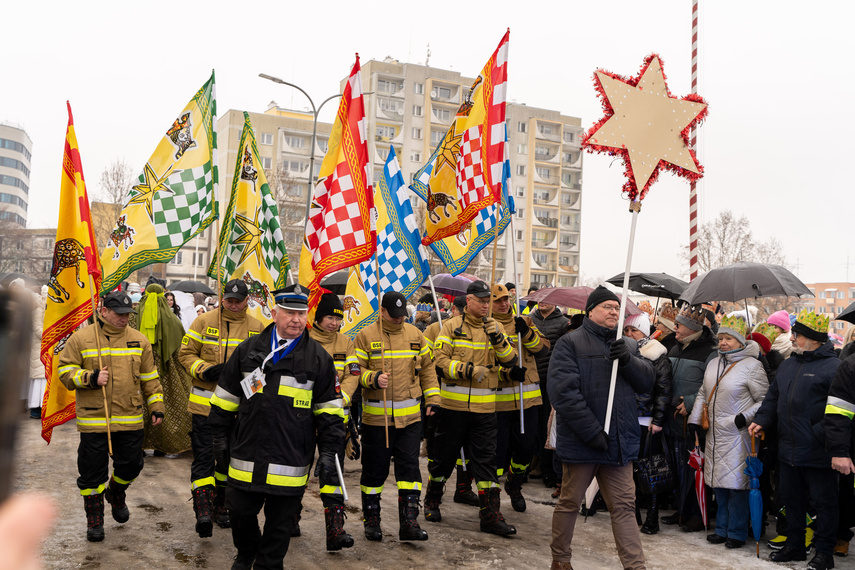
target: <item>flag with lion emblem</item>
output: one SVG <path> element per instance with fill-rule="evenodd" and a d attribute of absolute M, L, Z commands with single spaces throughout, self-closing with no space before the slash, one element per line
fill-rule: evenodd
<path fill-rule="evenodd" d="M 209 79 L 173 121 L 146 164 L 137 184 L 132 187 L 111 233 L 101 258 L 104 270 L 103 291 L 108 292 L 114 289 L 133 271 L 154 263 L 170 261 L 186 242 L 209 226 L 219 216 L 216 199 L 218 183 L 217 146 L 215 123 L 216 109 L 214 72 Z"/>
<path fill-rule="evenodd" d="M 231 194 L 219 240 L 222 262 L 218 272 L 216 256 L 212 261 L 207 274 L 222 283 L 235 279 L 243 280 L 248 286 L 248 313 L 265 323 L 271 322 L 272 291 L 284 287 L 290 266 L 280 226 L 278 207 L 269 187 L 259 156 L 255 136 L 248 113 L 244 112 L 244 124 L 239 143 Z"/>

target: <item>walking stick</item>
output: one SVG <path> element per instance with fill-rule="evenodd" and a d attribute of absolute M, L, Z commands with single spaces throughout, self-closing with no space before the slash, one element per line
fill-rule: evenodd
<path fill-rule="evenodd" d="M 377 323 L 380 336 L 381 360 L 381 374 L 385 373 L 385 351 L 383 339 L 383 331 L 381 315 L 381 294 L 379 258 L 375 251 L 375 271 L 377 279 L 377 300 L 378 304 L 377 319 Z M 387 400 L 387 395 L 386 388 L 383 388 L 382 391 L 384 418 L 385 442 L 387 450 L 389 447 L 389 435 L 388 412 L 386 404 Z"/>
<path fill-rule="evenodd" d="M 95 290 L 94 282 L 91 274 L 89 274 L 90 284 L 90 298 L 92 306 L 94 326 L 96 327 L 96 345 L 98 356 L 98 361 L 99 371 L 104 368 L 102 360 L 100 337 L 100 329 L 98 322 L 94 292 Z M 108 444 L 108 453 L 111 458 L 113 456 L 113 452 L 111 439 L 110 420 L 110 415 L 108 411 L 108 403 L 106 391 L 106 385 L 101 385 L 104 404 L 106 429 Z"/>

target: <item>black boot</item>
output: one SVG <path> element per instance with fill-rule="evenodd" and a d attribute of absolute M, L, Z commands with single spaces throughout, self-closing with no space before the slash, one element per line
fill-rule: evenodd
<path fill-rule="evenodd" d="M 129 519 L 129 510 L 126 504 L 126 494 L 127 484 L 121 484 L 116 481 L 114 477 L 111 477 L 107 488 L 104 494 L 106 501 L 111 504 L 111 509 L 114 520 L 120 523 L 126 523 Z"/>
<path fill-rule="evenodd" d="M 87 519 L 87 540 L 91 542 L 99 542 L 104 540 L 104 509 L 103 494 L 84 495 L 84 506 Z"/>
<path fill-rule="evenodd" d="M 300 512 L 294 515 L 295 522 L 290 535 L 291 538 L 297 537 L 301 537 L 301 530 L 299 524 L 301 519 L 302 503 L 300 506 Z"/>
<path fill-rule="evenodd" d="M 431 522 L 441 522 L 441 512 L 439 507 L 442 502 L 442 497 L 444 489 L 444 483 L 430 480 L 425 494 L 424 507 L 424 519 Z"/>
<path fill-rule="evenodd" d="M 518 512 L 525 512 L 526 508 L 526 502 L 521 492 L 521 488 L 524 481 L 522 480 L 524 476 L 522 475 L 509 472 L 507 476 L 504 488 L 510 497 L 512 506 L 513 509 Z"/>
<path fill-rule="evenodd" d="M 326 538 L 326 549 L 329 551 L 337 551 L 343 548 L 349 548 L 353 546 L 354 542 L 352 536 L 346 533 L 344 529 L 344 520 L 346 516 L 343 505 L 332 505 L 325 508 Z"/>
<path fill-rule="evenodd" d="M 479 492 L 480 509 L 479 513 L 480 517 L 480 531 L 491 533 L 501 536 L 507 536 L 516 534 L 515 527 L 506 523 L 504 518 L 500 511 L 500 490 L 495 487 Z"/>
<path fill-rule="evenodd" d="M 655 534 L 659 532 L 659 514 L 657 500 L 657 495 L 652 495 L 650 506 L 647 512 L 647 516 L 645 521 L 641 528 L 641 532 L 650 535 Z"/>
<path fill-rule="evenodd" d="M 427 532 L 421 529 L 417 521 L 419 510 L 419 495 L 418 491 L 400 491 L 399 496 L 399 540 L 406 541 L 424 541 L 428 540 L 428 536 Z"/>
<path fill-rule="evenodd" d="M 230 528 L 230 519 L 228 511 L 225 506 L 225 502 L 226 486 L 217 484 L 215 488 L 215 492 L 213 504 L 212 519 L 220 528 Z"/>
<path fill-rule="evenodd" d="M 202 486 L 192 490 L 193 500 L 193 506 L 196 519 L 195 529 L 200 538 L 206 538 L 212 536 L 213 523 L 212 518 L 214 495 L 214 491 L 213 487 L 209 485 Z"/>
<path fill-rule="evenodd" d="M 362 504 L 365 536 L 368 541 L 382 541 L 382 531 L 380 525 L 381 520 L 380 513 L 380 494 L 368 494 L 362 493 Z"/>
<path fill-rule="evenodd" d="M 457 482 L 453 500 L 456 503 L 460 503 L 475 506 L 479 506 L 478 495 L 472 491 L 472 480 L 471 471 L 463 469 L 459 464 L 456 468 L 457 476 Z"/>
<path fill-rule="evenodd" d="M 824 552 L 817 552 L 816 554 L 807 565 L 807 570 L 824 570 L 833 569 L 835 565 L 834 560 L 832 555 Z"/>

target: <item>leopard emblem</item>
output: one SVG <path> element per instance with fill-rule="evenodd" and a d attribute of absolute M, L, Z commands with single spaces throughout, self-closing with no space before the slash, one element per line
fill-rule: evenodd
<path fill-rule="evenodd" d="M 442 208 L 442 213 L 445 218 L 449 218 L 450 216 L 448 209 L 449 205 L 453 210 L 457 210 L 457 206 L 455 204 L 456 198 L 444 193 L 434 193 L 428 190 L 428 194 L 427 209 L 430 220 L 435 224 L 439 223 L 441 219 L 440 215 L 436 212 L 437 208 Z"/>
<path fill-rule="evenodd" d="M 351 315 L 351 311 L 356 311 L 358 314 L 360 302 L 351 296 L 345 296 L 343 303 L 343 310 L 347 318 L 349 323 L 352 323 L 354 319 L 353 315 Z"/>
<path fill-rule="evenodd" d="M 67 238 L 56 242 L 54 252 L 52 267 L 48 284 L 49 290 L 54 292 L 49 292 L 48 297 L 53 301 L 57 303 L 64 303 L 63 296 L 67 301 L 70 297 L 70 293 L 58 282 L 58 277 L 61 272 L 67 268 L 74 267 L 77 285 L 82 289 L 86 287 L 80 278 L 80 263 L 86 260 L 85 251 L 80 242 L 72 238 Z"/>

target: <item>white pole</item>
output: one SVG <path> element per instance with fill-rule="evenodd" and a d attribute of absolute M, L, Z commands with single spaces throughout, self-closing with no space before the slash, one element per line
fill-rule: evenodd
<path fill-rule="evenodd" d="M 440 330 L 442 327 L 442 320 L 440 307 L 434 286 L 434 284 L 432 279 L 432 275 L 428 274 L 428 278 L 430 285 L 431 292 L 433 297 L 435 306 L 436 306 L 437 314 Z"/>
<path fill-rule="evenodd" d="M 631 226 L 623 284 L 623 289 L 621 298 L 619 319 L 617 327 L 617 332 L 616 339 L 621 339 L 627 301 L 627 293 L 628 287 L 637 221 L 637 216 L 640 211 L 641 205 L 640 201 L 634 201 L 630 203 L 630 210 L 632 214 Z M 618 367 L 618 361 L 614 360 L 611 375 L 608 401 L 605 419 L 604 431 L 608 435 L 610 428 Z"/>
<path fill-rule="evenodd" d="M 510 222 L 513 263 L 513 271 L 514 273 L 513 280 L 517 294 L 519 298 L 519 290 L 517 280 L 517 263 L 516 240 L 514 217 L 512 213 Z M 524 435 L 524 411 L 523 388 L 523 383 L 519 383 L 519 390 L 520 412 L 520 433 Z M 517 346 L 518 352 L 519 366 L 522 367 L 522 349 L 523 347 L 521 334 L 518 333 L 517 338 L 518 342 Z M 499 221 L 498 210 L 497 206 L 496 224 Z M 518 311 L 519 305 L 516 300 L 514 302 Z M 512 309 L 512 314 L 515 312 Z"/>
<path fill-rule="evenodd" d="M 343 495 L 343 499 L 346 503 L 348 500 L 348 496 L 343 475 L 339 462 L 339 458 L 337 452 L 335 455 L 335 463 L 337 472 Z"/>

